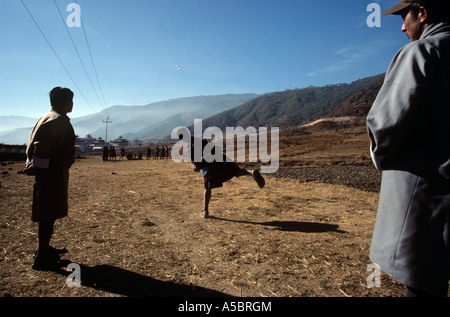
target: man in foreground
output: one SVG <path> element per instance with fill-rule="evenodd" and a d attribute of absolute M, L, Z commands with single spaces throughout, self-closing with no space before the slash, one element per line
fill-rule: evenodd
<path fill-rule="evenodd" d="M 386 274 L 407 287 L 406 296 L 446 296 L 448 292 L 449 264 L 450 182 L 450 42 L 449 6 L 447 0 L 404 0 L 383 14 L 401 15 L 404 21 L 402 29 L 412 42 L 402 48 L 394 58 L 387 72 L 384 83 L 367 117 L 367 123 L 371 144 L 371 153 L 375 166 L 382 171 L 382 181 L 377 216 L 371 244 L 370 257 Z"/>
<path fill-rule="evenodd" d="M 50 93 L 51 110 L 38 121 L 31 133 L 27 148 L 27 162 L 24 172 L 28 175 L 35 175 L 35 181 L 33 189 L 32 221 L 38 223 L 38 247 L 35 254 L 33 269 L 38 270 L 57 270 L 60 266 L 58 254 L 68 252 L 64 249 L 57 249 L 50 246 L 50 242 L 53 232 L 55 220 L 68 216 L 68 194 L 69 170 L 75 160 L 75 134 L 67 114 L 71 112 L 73 107 L 73 92 L 67 88 L 55 87 Z"/>

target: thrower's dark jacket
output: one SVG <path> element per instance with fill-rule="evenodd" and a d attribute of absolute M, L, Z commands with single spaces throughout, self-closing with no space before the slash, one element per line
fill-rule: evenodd
<path fill-rule="evenodd" d="M 449 276 L 449 226 L 450 194 L 450 24 L 443 22 L 428 26 L 420 39 L 405 46 L 397 53 L 387 71 L 384 83 L 367 117 L 367 124 L 371 145 L 371 155 L 376 168 L 382 172 L 382 181 L 378 211 L 372 241 L 370 256 L 371 260 L 379 265 L 383 271 L 399 282 L 411 287 L 439 294 L 447 294 L 448 283 L 445 278 Z"/>

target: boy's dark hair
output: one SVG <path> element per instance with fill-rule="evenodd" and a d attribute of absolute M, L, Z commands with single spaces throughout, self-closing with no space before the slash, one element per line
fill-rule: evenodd
<path fill-rule="evenodd" d="M 54 109 L 60 109 L 65 106 L 68 102 L 72 101 L 74 94 L 70 89 L 62 87 L 55 87 L 49 92 L 51 107 Z"/>
<path fill-rule="evenodd" d="M 426 8 L 429 14 L 429 23 L 436 23 L 445 21 L 450 22 L 450 5 L 448 0 L 436 1 L 429 1 L 423 0 L 412 3 L 409 7 L 410 12 L 416 17 L 418 16 L 420 7 L 422 6 Z"/>

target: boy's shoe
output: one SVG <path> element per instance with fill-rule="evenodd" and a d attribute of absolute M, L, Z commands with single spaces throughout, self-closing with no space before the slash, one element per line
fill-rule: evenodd
<path fill-rule="evenodd" d="M 203 218 L 208 218 L 209 216 L 209 211 L 207 211 L 203 210 L 202 212 Z"/>
<path fill-rule="evenodd" d="M 57 271 L 61 269 L 63 265 L 60 261 L 59 258 L 52 256 L 43 257 L 39 256 L 41 257 L 36 257 L 33 262 L 32 267 L 34 270 L 43 271 Z"/>
<path fill-rule="evenodd" d="M 65 248 L 55 248 L 51 246 L 49 246 L 49 253 L 54 256 L 60 256 L 58 255 L 68 253 L 68 250 Z M 37 254 L 37 250 L 35 250 L 33 257 L 34 260 Z"/>
<path fill-rule="evenodd" d="M 67 249 L 63 247 L 64 248 L 57 248 L 50 246 L 49 249 L 50 247 L 50 252 L 53 254 L 63 254 L 68 253 L 68 250 Z"/>
<path fill-rule="evenodd" d="M 254 170 L 253 172 L 252 170 L 252 175 L 255 180 L 260 188 L 263 188 L 265 185 L 265 181 L 263 177 L 259 171 L 260 170 Z"/>

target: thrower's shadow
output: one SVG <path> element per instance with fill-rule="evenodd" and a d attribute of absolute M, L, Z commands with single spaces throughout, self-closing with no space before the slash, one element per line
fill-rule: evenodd
<path fill-rule="evenodd" d="M 208 219 L 248 224 L 260 225 L 269 227 L 273 227 L 273 230 L 277 230 L 291 232 L 315 233 L 330 232 L 345 233 L 345 231 L 340 230 L 338 225 L 332 224 L 312 222 L 288 221 L 278 221 L 262 222 L 258 222 L 239 220 L 228 219 L 214 216 L 209 216 Z"/>
<path fill-rule="evenodd" d="M 162 281 L 127 270 L 109 265 L 99 265 L 91 267 L 80 264 L 80 272 L 81 286 L 93 288 L 102 291 L 129 297 L 229 297 L 230 295 L 217 291 L 206 288 L 189 285 L 185 285 L 172 282 Z M 62 270 L 58 273 L 68 276 L 71 272 L 67 272 Z"/>

